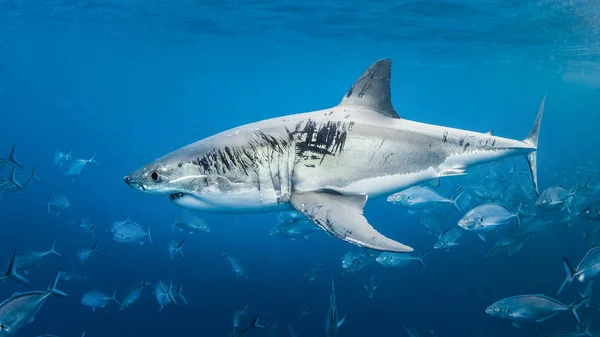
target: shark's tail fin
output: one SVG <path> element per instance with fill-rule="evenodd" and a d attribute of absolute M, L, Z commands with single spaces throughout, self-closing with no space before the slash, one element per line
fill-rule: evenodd
<path fill-rule="evenodd" d="M 528 136 L 524 140 L 524 142 L 536 148 L 534 150 L 527 154 L 527 159 L 530 170 L 532 177 L 533 185 L 537 196 L 539 193 L 537 175 L 537 161 L 536 161 L 538 142 L 539 134 L 547 93 L 543 99 L 539 109 L 533 126 Z"/>

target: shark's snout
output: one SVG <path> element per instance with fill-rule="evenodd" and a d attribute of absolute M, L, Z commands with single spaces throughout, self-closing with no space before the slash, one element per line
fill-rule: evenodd
<path fill-rule="evenodd" d="M 144 191 L 145 191 L 145 188 L 143 184 L 137 179 L 136 179 L 131 175 L 126 175 L 124 178 L 124 182 L 131 187 L 137 190 Z"/>

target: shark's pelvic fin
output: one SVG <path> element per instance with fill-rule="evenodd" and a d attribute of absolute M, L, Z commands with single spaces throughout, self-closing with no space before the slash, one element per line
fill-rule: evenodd
<path fill-rule="evenodd" d="M 371 110 L 386 116 L 393 118 L 401 118 L 394 109 L 391 100 L 390 86 L 391 74 L 391 65 L 392 61 L 389 59 L 382 59 L 372 64 L 352 86 L 348 91 L 338 106 L 341 107 L 356 107 Z"/>
<path fill-rule="evenodd" d="M 363 208 L 367 200 L 367 196 L 363 195 L 343 195 L 332 192 L 322 191 L 316 192 L 292 193 L 290 201 L 294 208 L 302 213 L 324 230 L 343 240 L 362 247 L 383 251 L 400 252 L 411 252 L 415 249 L 390 239 L 378 232 L 371 226 L 363 215 Z"/>
<path fill-rule="evenodd" d="M 546 94 L 543 99 L 540 106 L 533 126 L 528 136 L 524 140 L 524 142 L 530 145 L 535 147 L 535 150 L 527 154 L 527 159 L 532 177 L 534 188 L 536 195 L 539 195 L 538 181 L 537 176 L 537 162 L 536 160 L 538 143 L 539 133 L 547 94 Z"/>

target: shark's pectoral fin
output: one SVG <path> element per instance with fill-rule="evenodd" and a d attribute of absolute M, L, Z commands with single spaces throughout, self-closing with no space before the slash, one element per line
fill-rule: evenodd
<path fill-rule="evenodd" d="M 292 193 L 290 201 L 294 208 L 295 208 L 324 230 L 343 240 L 362 247 L 383 251 L 400 252 L 412 252 L 413 248 L 390 239 L 378 232 L 371 226 L 363 215 L 363 208 L 367 200 L 367 196 L 361 195 L 343 195 L 332 192 L 306 192 L 302 193 Z"/>

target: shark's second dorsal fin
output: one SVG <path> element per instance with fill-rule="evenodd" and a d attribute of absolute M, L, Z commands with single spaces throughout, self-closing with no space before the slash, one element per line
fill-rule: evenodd
<path fill-rule="evenodd" d="M 389 59 L 382 59 L 372 64 L 352 86 L 348 91 L 338 106 L 343 107 L 359 107 L 371 110 L 386 116 L 393 118 L 401 118 L 394 109 L 391 100 L 390 86 L 391 72 L 391 65 L 392 61 Z"/>

